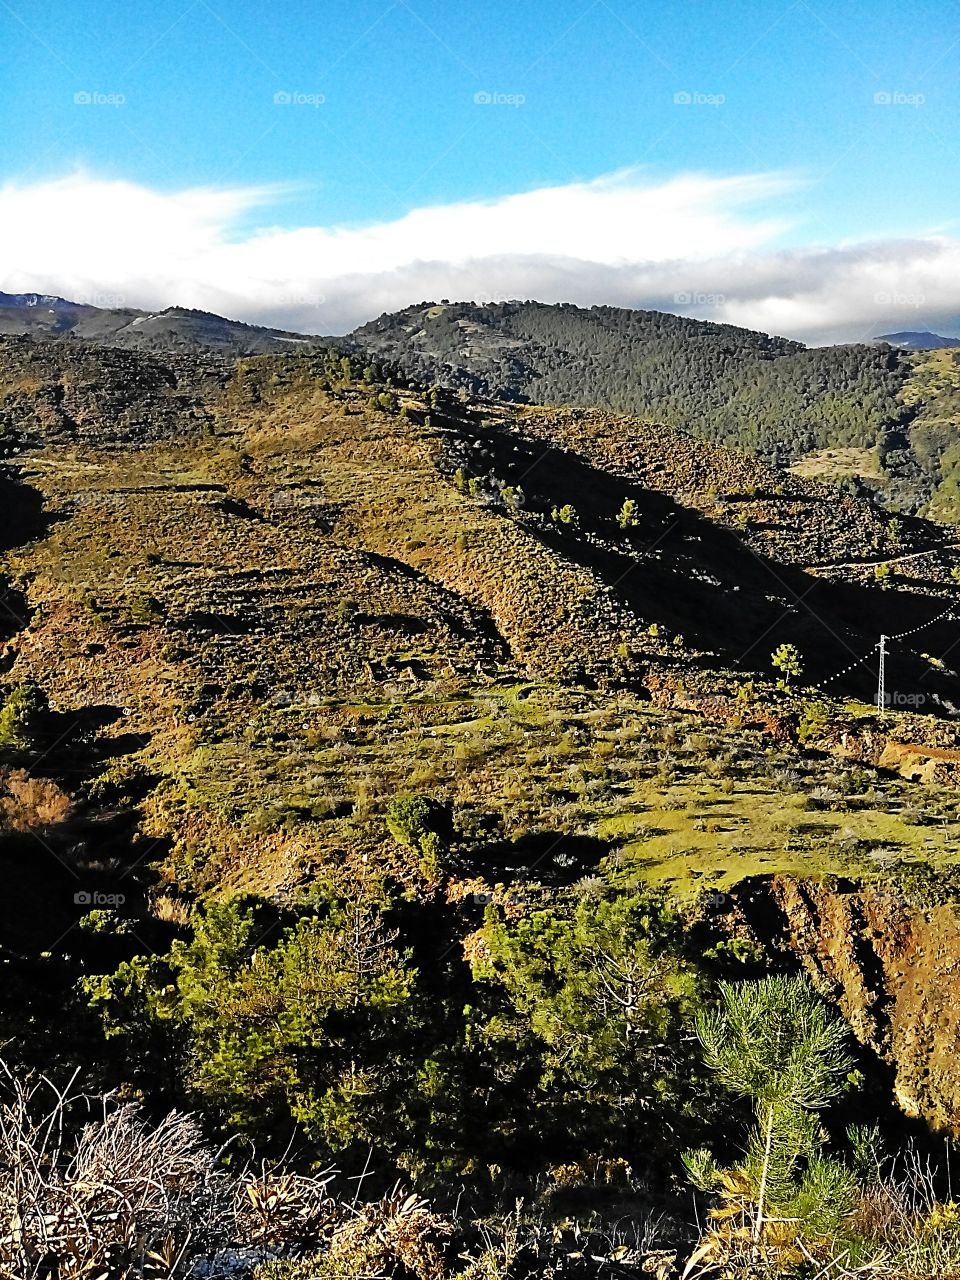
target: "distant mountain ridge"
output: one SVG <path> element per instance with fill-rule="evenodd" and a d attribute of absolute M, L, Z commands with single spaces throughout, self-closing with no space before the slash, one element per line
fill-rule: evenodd
<path fill-rule="evenodd" d="M 904 349 L 918 351 L 960 347 L 960 338 L 956 338 L 935 334 L 929 331 L 899 331 L 891 334 L 880 335 L 875 341 L 885 343 Z"/>
<path fill-rule="evenodd" d="M 170 307 L 154 312 L 124 307 L 101 307 L 69 300 L 55 295 L 0 292 L 0 334 L 24 334 L 47 339 L 79 338 L 91 342 L 136 349 L 175 352 L 208 351 L 235 357 L 288 350 L 293 346 L 308 346 L 319 340 L 307 335 L 234 321 L 209 312 L 180 307 Z"/>
<path fill-rule="evenodd" d="M 10 294 L 0 291 L 0 307 L 33 307 L 46 304 L 78 305 L 71 304 L 65 299 L 57 295 L 40 294 L 33 292 Z"/>

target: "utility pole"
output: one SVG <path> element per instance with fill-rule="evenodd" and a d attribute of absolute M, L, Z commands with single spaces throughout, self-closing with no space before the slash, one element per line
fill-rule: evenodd
<path fill-rule="evenodd" d="M 882 713 L 886 708 L 885 675 L 886 642 L 887 637 L 881 633 L 879 644 L 879 669 L 877 695 L 876 704 L 878 713 Z"/>

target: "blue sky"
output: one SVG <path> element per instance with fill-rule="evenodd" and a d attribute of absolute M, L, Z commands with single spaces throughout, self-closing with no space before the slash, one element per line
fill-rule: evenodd
<path fill-rule="evenodd" d="M 578 186 L 626 170 L 634 187 L 653 188 L 696 174 L 708 184 L 696 196 L 712 199 L 711 183 L 753 175 L 779 175 L 779 183 L 743 221 L 776 218 L 763 252 L 806 254 L 862 243 L 956 236 L 960 216 L 960 157 L 955 125 L 960 105 L 960 7 L 955 0 L 928 0 L 914 4 L 762 0 L 688 0 L 655 4 L 624 0 L 555 0 L 550 4 L 478 0 L 354 0 L 350 3 L 291 0 L 156 0 L 130 5 L 91 0 L 0 0 L 0 180 L 20 193 L 82 173 L 91 200 L 106 199 L 113 181 L 171 200 L 193 189 L 258 192 L 258 198 L 238 199 L 219 227 L 218 243 L 236 243 L 270 230 L 392 225 L 414 211 Z M 583 262 L 587 227 L 570 225 L 570 260 Z M 23 283 L 24 268 L 0 259 L 0 287 Z M 145 306 L 166 299 L 140 281 L 116 286 L 142 292 Z M 689 244 L 690 259 L 712 255 L 712 244 Z M 935 317 L 949 319 L 951 302 L 936 296 Z M 890 297 L 909 296 L 902 272 Z M 501 243 L 499 258 L 518 256 Z M 747 234 L 743 252 L 759 248 Z"/>

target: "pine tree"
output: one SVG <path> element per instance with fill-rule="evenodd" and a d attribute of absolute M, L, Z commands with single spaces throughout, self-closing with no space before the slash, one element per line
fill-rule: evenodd
<path fill-rule="evenodd" d="M 782 672 L 788 682 L 791 677 L 798 677 L 802 674 L 803 666 L 800 654 L 795 646 L 787 642 L 778 646 L 771 656 L 772 665 Z"/>
<path fill-rule="evenodd" d="M 639 522 L 637 503 L 632 499 L 626 497 L 616 517 L 619 528 L 623 530 L 637 526 Z"/>
<path fill-rule="evenodd" d="M 684 1160 L 692 1181 L 703 1189 L 722 1190 L 746 1203 L 752 1218 L 752 1240 L 759 1244 L 769 1221 L 804 1217 L 814 1223 L 849 1200 L 853 1185 L 852 1173 L 820 1154 L 826 1135 L 815 1116 L 845 1089 L 852 1061 L 846 1049 L 847 1028 L 823 1003 L 805 978 L 770 977 L 756 983 L 720 984 L 720 1007 L 700 1013 L 696 1026 L 707 1063 L 728 1090 L 752 1101 L 757 1125 L 750 1137 L 744 1162 L 737 1170 L 718 1170 L 709 1152 L 703 1149 L 685 1154 Z"/>

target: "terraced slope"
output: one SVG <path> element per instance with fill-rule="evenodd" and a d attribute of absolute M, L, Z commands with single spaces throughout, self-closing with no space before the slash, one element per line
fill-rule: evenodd
<path fill-rule="evenodd" d="M 147 1030 L 154 1075 L 144 1078 L 142 1010 L 108 1008 L 129 1026 L 126 1059 L 77 995 L 79 978 L 115 973 L 120 1004 L 130 964 L 153 967 L 162 1004 L 171 942 L 194 942 L 214 903 L 249 892 L 270 945 L 287 925 L 344 900 L 389 904 L 388 925 L 416 954 L 419 1009 L 465 1009 L 479 993 L 465 966 L 486 946 L 487 908 L 522 927 L 532 913 L 618 901 L 652 885 L 738 973 L 744 955 L 780 964 L 787 945 L 837 998 L 860 1040 L 895 1061 L 903 1106 L 942 1124 L 960 1093 L 945 1053 L 910 1030 L 918 1020 L 954 1027 L 952 902 L 960 891 L 960 676 L 954 671 L 960 555 L 952 529 L 884 510 L 679 431 L 608 411 L 509 404 L 426 391 L 333 351 L 232 362 L 17 340 L 0 341 L 0 408 L 5 426 L 0 614 L 0 851 L 7 879 L 0 901 L 1 1029 L 44 1066 L 57 1052 L 63 1009 L 70 1007 L 71 1053 L 149 1092 L 166 1071 L 166 1047 Z M 406 795 L 429 801 L 444 842 L 437 861 L 390 832 L 391 803 Z M 40 696 L 50 697 L 31 742 L 12 750 L 10 699 Z M 889 635 L 887 712 L 874 710 L 876 639 Z M 770 658 L 778 644 L 796 645 L 801 674 L 781 682 Z M 943 974 L 917 994 L 910 954 L 920 947 Z M 262 1008 L 256 995 L 241 1011 L 259 1027 Z"/>
<path fill-rule="evenodd" d="M 892 739 L 949 750 L 960 741 L 948 718 L 895 716 L 883 725 L 836 703 L 819 731 L 825 748 L 847 754 L 848 764 L 805 757 L 794 741 L 805 703 L 774 687 L 769 655 L 780 641 L 799 645 L 809 680 L 829 675 L 909 619 L 923 624 L 949 607 L 956 554 L 944 530 L 917 520 L 896 528 L 870 504 L 774 473 L 739 455 L 609 413 L 456 402 L 345 375 L 338 357 L 259 358 L 236 367 L 167 363 L 123 352 L 8 343 L 3 380 L 14 484 L 28 515 L 11 533 L 7 572 L 24 603 L 25 626 L 9 628 L 7 681 L 36 678 L 63 714 L 98 710 L 100 775 L 93 793 L 140 805 L 160 897 L 244 888 L 270 895 L 297 893 L 328 867 L 386 867 L 414 888 L 423 872 L 388 836 L 382 814 L 397 792 L 425 792 L 451 805 L 464 842 L 463 882 L 509 880 L 532 861 L 547 876 L 616 852 L 632 875 L 692 888 L 772 870 L 839 874 L 918 856 L 950 860 L 954 826 L 916 826 L 916 805 L 946 803 L 934 769 L 929 792 L 871 771 Z M 958 678 L 904 647 L 896 656 L 896 678 L 960 702 Z M 869 698 L 873 676 L 866 666 L 832 688 Z M 830 815 L 806 817 L 815 788 L 844 799 Z M 956 628 L 944 619 L 923 637 L 933 654 L 951 644 Z M 874 559 L 898 559 L 885 591 L 873 582 Z"/>

